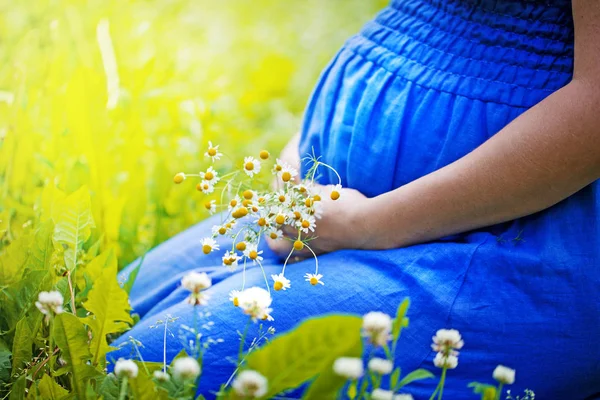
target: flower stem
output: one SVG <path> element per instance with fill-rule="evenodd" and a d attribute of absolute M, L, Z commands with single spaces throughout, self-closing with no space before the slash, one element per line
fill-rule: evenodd
<path fill-rule="evenodd" d="M 125 375 L 122 380 L 121 388 L 119 396 L 119 400 L 123 400 L 126 399 L 127 393 L 128 379 Z"/>
<path fill-rule="evenodd" d="M 501 398 L 503 387 L 503 383 L 499 383 L 499 385 L 497 389 L 497 394 L 496 399 L 498 400 L 502 399 Z"/>
<path fill-rule="evenodd" d="M 49 323 L 49 355 L 48 353 L 49 359 L 48 366 L 50 370 L 51 373 L 53 368 L 54 350 L 54 339 L 52 330 L 53 326 L 54 318 L 53 314 L 50 318 Z"/>
<path fill-rule="evenodd" d="M 249 328 L 251 322 L 251 318 L 248 318 L 242 337 L 240 339 L 240 344 L 238 354 L 238 364 L 242 362 L 243 357 L 243 353 L 245 341 Z"/>
<path fill-rule="evenodd" d="M 71 309 L 73 314 L 76 315 L 75 296 L 73 287 L 71 279 L 71 270 L 67 271 L 67 277 L 69 288 L 71 299 Z"/>
<path fill-rule="evenodd" d="M 445 381 L 447 369 L 447 367 L 444 367 L 442 371 L 442 374 L 440 382 L 440 388 L 438 396 L 438 400 L 441 400 L 443 395 L 443 392 Z"/>
<path fill-rule="evenodd" d="M 166 373 L 167 365 L 166 361 L 167 359 L 166 352 L 167 354 L 167 347 L 166 343 L 167 339 L 167 327 L 168 323 L 169 315 L 165 315 L 165 323 L 163 341 L 163 372 Z"/>

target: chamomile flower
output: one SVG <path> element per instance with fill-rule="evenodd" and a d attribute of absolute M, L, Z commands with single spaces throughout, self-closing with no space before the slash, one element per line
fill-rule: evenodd
<path fill-rule="evenodd" d="M 314 232 L 316 225 L 316 218 L 310 215 L 304 215 L 301 220 L 300 220 L 296 222 L 296 226 L 300 229 L 305 233 Z"/>
<path fill-rule="evenodd" d="M 286 207 L 273 207 L 271 211 L 271 212 L 274 216 L 274 220 L 276 224 L 280 225 L 284 225 L 288 219 L 289 218 L 288 213 L 285 208 Z"/>
<path fill-rule="evenodd" d="M 251 156 L 249 156 L 244 158 L 244 164 L 243 168 L 245 173 L 250 177 L 253 177 L 254 175 L 259 173 L 261 168 L 261 164 L 260 161 Z"/>
<path fill-rule="evenodd" d="M 324 284 L 321 280 L 321 278 L 324 276 L 321 274 L 314 274 L 306 273 L 304 277 L 306 278 L 304 279 L 312 285 L 315 286 L 318 284 L 324 285 Z"/>
<path fill-rule="evenodd" d="M 241 292 L 238 296 L 239 306 L 245 314 L 249 315 L 254 321 L 261 320 L 271 320 L 272 318 L 270 314 L 272 310 L 270 307 L 272 300 L 270 293 L 264 289 L 259 287 L 252 287 Z"/>
<path fill-rule="evenodd" d="M 340 198 L 342 186 L 340 184 L 336 184 L 333 188 L 330 194 L 330 198 L 335 201 L 336 200 L 337 200 Z"/>
<path fill-rule="evenodd" d="M 179 184 L 183 182 L 186 178 L 186 177 L 185 173 L 181 172 L 175 175 L 173 179 L 174 183 Z"/>
<path fill-rule="evenodd" d="M 273 240 L 277 240 L 283 238 L 283 234 L 282 230 L 275 228 L 269 228 L 266 232 L 267 236 Z"/>
<path fill-rule="evenodd" d="M 292 181 L 298 174 L 297 170 L 286 164 L 281 165 L 282 169 L 278 171 L 277 176 L 285 183 Z"/>
<path fill-rule="evenodd" d="M 277 158 L 275 163 L 272 169 L 272 173 L 275 175 L 279 174 L 282 171 L 285 164 L 283 161 L 278 158 Z"/>
<path fill-rule="evenodd" d="M 228 223 L 221 225 L 215 225 L 212 227 L 212 231 L 213 237 L 217 236 L 218 235 L 225 235 L 231 231 L 232 227 L 232 225 Z"/>
<path fill-rule="evenodd" d="M 218 176 L 218 172 L 214 170 L 212 166 L 208 168 L 206 172 L 200 172 L 200 178 L 211 183 L 213 185 L 215 185 L 220 179 Z"/>
<path fill-rule="evenodd" d="M 223 154 L 218 151 L 219 145 L 213 146 L 211 141 L 209 141 L 208 144 L 208 150 L 203 154 L 207 157 L 210 157 L 212 161 L 213 162 L 220 159 L 220 158 Z"/>
<path fill-rule="evenodd" d="M 285 192 L 286 191 L 281 190 L 275 194 L 275 197 L 280 204 L 284 207 L 289 207 L 292 201 L 291 195 Z"/>
<path fill-rule="evenodd" d="M 275 291 L 285 290 L 291 287 L 290 282 L 290 280 L 284 277 L 283 273 L 281 273 L 277 275 L 271 275 L 271 277 L 274 281 L 274 285 L 273 287 Z"/>
<path fill-rule="evenodd" d="M 240 257 L 235 252 L 231 251 L 227 251 L 223 257 L 222 258 L 223 265 L 228 267 L 231 271 L 233 271 L 237 268 L 238 264 L 238 261 Z"/>
<path fill-rule="evenodd" d="M 202 192 L 205 194 L 210 194 L 214 192 L 214 184 L 211 182 L 204 180 L 201 181 L 201 182 L 197 184 L 196 188 L 197 190 Z"/>
<path fill-rule="evenodd" d="M 229 294 L 229 299 L 233 304 L 236 307 L 240 306 L 239 305 L 239 297 L 241 293 L 240 291 L 236 290 L 232 290 Z"/>
<path fill-rule="evenodd" d="M 264 252 L 262 250 L 258 252 L 257 245 L 253 243 L 252 243 L 248 243 L 246 246 L 245 250 L 243 251 L 243 255 L 250 259 L 254 262 L 259 262 L 263 260 L 263 257 L 260 255 Z"/>
<path fill-rule="evenodd" d="M 216 202 L 214 199 L 204 203 L 204 206 L 212 216 L 216 211 Z"/>
<path fill-rule="evenodd" d="M 202 250 L 204 254 L 208 254 L 212 252 L 212 251 L 219 250 L 219 245 L 214 239 L 209 237 L 210 238 L 204 238 L 201 243 L 202 245 Z"/>
<path fill-rule="evenodd" d="M 228 206 L 228 210 L 230 211 L 236 208 L 242 204 L 242 199 L 237 195 L 229 201 Z"/>

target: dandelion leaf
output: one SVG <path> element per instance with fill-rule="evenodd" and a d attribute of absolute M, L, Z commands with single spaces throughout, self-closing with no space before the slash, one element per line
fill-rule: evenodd
<path fill-rule="evenodd" d="M 53 379 L 49 375 L 45 374 L 39 382 L 38 387 L 39 392 L 42 399 L 53 400 L 62 399 L 70 393 L 61 386 Z"/>
<path fill-rule="evenodd" d="M 91 234 L 91 229 L 95 227 L 91 209 L 91 201 L 89 191 L 87 187 L 83 187 L 60 201 L 52 210 L 52 218 L 55 224 L 54 235 L 54 240 L 66 247 L 64 254 L 65 263 L 68 269 L 72 270 L 76 267 L 78 252 L 89 238 Z"/>
<path fill-rule="evenodd" d="M 93 365 L 105 362 L 105 355 L 110 349 L 106 339 L 106 334 L 117 333 L 126 330 L 131 323 L 133 322 L 129 313 L 130 309 L 127 294 L 119 285 L 117 281 L 117 267 L 115 262 L 114 264 L 106 267 L 100 276 L 94 282 L 93 286 L 88 295 L 88 300 L 83 304 L 87 311 L 94 313 L 83 321 L 91 328 L 92 332 L 91 348 L 93 355 Z"/>
<path fill-rule="evenodd" d="M 309 389 L 307 393 L 309 399 L 323 398 L 324 393 L 334 393 L 343 384 L 343 380 L 336 379 L 332 372 L 332 366 L 335 359 L 342 356 L 354 356 L 359 357 L 362 353 L 362 343 L 360 333 L 362 321 L 360 317 L 347 315 L 332 315 L 306 320 L 293 330 L 274 339 L 264 347 L 251 353 L 247 358 L 247 367 L 258 371 L 269 380 L 269 391 L 265 397 L 269 398 L 285 389 L 293 388 L 315 377 L 315 390 Z"/>

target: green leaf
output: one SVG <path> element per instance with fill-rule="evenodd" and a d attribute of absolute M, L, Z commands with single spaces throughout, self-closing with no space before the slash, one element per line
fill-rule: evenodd
<path fill-rule="evenodd" d="M 144 261 L 145 255 L 140 258 L 140 260 L 138 264 L 129 275 L 127 279 L 127 280 L 123 286 L 123 289 L 129 294 L 141 267 Z"/>
<path fill-rule="evenodd" d="M 410 298 L 405 298 L 399 306 L 397 312 L 396 317 L 393 324 L 392 335 L 394 341 L 397 341 L 400 335 L 401 331 L 403 327 L 407 327 L 409 322 L 406 316 L 407 311 L 410 304 Z"/>
<path fill-rule="evenodd" d="M 25 363 L 29 362 L 32 358 L 32 349 L 34 336 L 26 316 L 17 322 L 12 350 L 13 358 L 12 374 L 16 374 L 19 370 L 25 366 Z"/>
<path fill-rule="evenodd" d="M 46 400 L 47 399 L 49 400 L 60 399 L 69 394 L 69 392 L 61 386 L 49 376 L 45 373 L 42 378 L 38 383 L 38 389 L 42 398 Z"/>
<path fill-rule="evenodd" d="M 401 371 L 400 367 L 396 367 L 392 373 L 390 377 L 390 386 L 391 388 L 395 388 L 398 382 L 401 372 Z"/>
<path fill-rule="evenodd" d="M 25 398 L 25 392 L 27 381 L 27 376 L 25 375 L 21 375 L 14 383 L 12 386 L 11 391 L 9 398 L 9 400 L 21 400 Z"/>
<path fill-rule="evenodd" d="M 117 269 L 115 264 L 104 269 L 102 275 L 95 281 L 93 286 L 88 295 L 88 300 L 83 304 L 86 309 L 94 314 L 83 321 L 92 329 L 92 336 L 91 347 L 93 354 L 93 365 L 100 363 L 104 366 L 105 360 L 105 355 L 110 349 L 106 339 L 106 334 L 117 333 L 126 330 L 129 326 L 133 322 L 129 313 L 130 309 L 126 292 L 120 287 L 117 281 Z"/>
<path fill-rule="evenodd" d="M 325 390 L 329 392 L 338 389 L 343 383 L 333 377 L 332 368 L 334 360 L 342 356 L 360 356 L 362 352 L 362 342 L 360 332 L 362 321 L 361 317 L 346 315 L 333 315 L 305 320 L 293 330 L 274 339 L 265 346 L 251 353 L 247 358 L 247 367 L 258 371 L 269 380 L 269 390 L 266 396 L 268 398 L 286 389 L 294 388 L 321 373 L 324 379 L 317 378 L 313 384 L 315 389 L 310 388 L 307 393 L 307 398 L 317 398 L 316 390 Z"/>
<path fill-rule="evenodd" d="M 415 381 L 430 378 L 434 378 L 434 375 L 430 371 L 423 369 L 418 369 L 411 372 L 404 377 L 398 384 L 398 386 L 394 389 L 397 390 Z"/>
<path fill-rule="evenodd" d="M 66 246 L 64 256 L 66 265 L 69 270 L 73 270 L 77 265 L 77 256 L 78 252 L 91 235 L 91 229 L 95 227 L 91 209 L 91 201 L 89 191 L 85 186 L 60 201 L 57 206 L 52 209 L 52 218 L 55 224 L 54 235 L 54 240 Z"/>
<path fill-rule="evenodd" d="M 40 227 L 35 233 L 34 239 L 31 248 L 31 254 L 27 261 L 27 268 L 34 270 L 47 270 L 51 267 L 50 262 L 51 257 L 54 250 L 54 246 L 52 241 L 54 228 L 54 225 L 52 221 L 48 220 L 40 226 Z"/>
<path fill-rule="evenodd" d="M 141 362 L 135 361 L 139 369 L 138 377 L 129 380 L 130 386 L 135 399 L 156 399 L 167 400 L 169 397 L 167 392 L 163 389 L 159 389 L 153 380 L 153 374 L 154 370 L 159 370 L 162 368 L 149 368 L 149 373 L 147 374 Z"/>
<path fill-rule="evenodd" d="M 23 235 L 12 242 L 3 253 L 0 253 L 0 283 L 3 285 L 7 285 L 19 279 L 23 272 L 23 268 L 28 258 L 32 241 L 32 235 Z"/>
<path fill-rule="evenodd" d="M 63 313 L 56 316 L 53 321 L 53 329 L 52 333 L 58 346 L 62 352 L 61 356 L 67 363 L 67 368 L 73 375 L 74 391 L 77 397 L 81 399 L 85 399 L 85 381 L 91 374 L 87 367 L 94 369 L 85 363 L 91 359 L 91 354 L 87 343 L 88 337 L 84 325 L 78 318 L 71 314 L 67 313 Z"/>
<path fill-rule="evenodd" d="M 0 338 L 0 382 L 4 383 L 8 383 L 10 381 L 11 363 L 11 352 L 7 344 Z"/>
<path fill-rule="evenodd" d="M 102 381 L 98 388 L 98 394 L 102 399 L 107 400 L 117 400 L 119 396 L 119 383 L 117 378 L 112 374 L 110 375 L 106 375 Z"/>

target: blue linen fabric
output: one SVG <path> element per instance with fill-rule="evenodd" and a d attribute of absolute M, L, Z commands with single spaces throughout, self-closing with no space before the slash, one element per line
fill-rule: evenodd
<path fill-rule="evenodd" d="M 457 369 L 449 371 L 445 395 L 451 399 L 471 398 L 466 385 L 472 381 L 492 382 L 491 375 L 497 363 L 517 369 L 513 394 L 531 387 L 541 399 L 585 399 L 600 393 L 600 348 L 596 333 L 600 330 L 599 211 L 599 188 L 596 182 L 547 210 L 517 220 L 405 248 L 380 251 L 344 250 L 320 256 L 320 268 L 326 286 L 313 287 L 304 282 L 303 274 L 314 271 L 313 259 L 290 265 L 285 274 L 293 282 L 290 290 L 274 293 L 273 328 L 282 333 L 307 317 L 332 312 L 365 313 L 376 309 L 393 315 L 402 298 L 411 297 L 411 325 L 403 334 L 397 362 L 405 372 L 422 367 L 436 372 L 430 342 L 438 328 L 455 328 L 462 333 L 465 343 Z M 395 0 L 346 43 L 324 71 L 307 106 L 300 148 L 302 156 L 313 151 L 340 173 L 343 185 L 354 188 L 375 197 L 438 169 L 466 155 L 528 109 L 571 81 L 573 61 L 573 28 L 569 1 L 481 0 Z M 226 357 L 236 357 L 239 334 L 247 319 L 229 302 L 228 293 L 241 287 L 241 272 L 231 273 L 221 265 L 220 254 L 203 255 L 199 240 L 208 235 L 217 215 L 174 237 L 148 253 L 131 292 L 131 304 L 142 320 L 114 344 L 124 344 L 130 335 L 143 343 L 142 354 L 146 360 L 163 361 L 163 330 L 150 327 L 168 314 L 179 318 L 169 326 L 166 351 L 169 361 L 181 350 L 182 325 L 192 325 L 191 309 L 179 281 L 188 271 L 204 271 L 212 275 L 211 300 L 202 310 L 210 313 L 209 337 L 224 339 L 206 352 L 199 391 L 208 395 L 229 378 L 235 367 Z M 421 381 L 405 388 L 418 399 L 429 398 L 437 382 Z M 263 245 L 266 274 L 280 273 L 282 261 Z M 261 270 L 254 266 L 246 269 L 246 286 L 265 286 Z M 132 356 L 131 347 L 125 345 L 109 355 L 110 359 Z M 337 183 L 334 174 L 323 171 L 321 183 Z M 130 274 L 136 263 L 122 271 L 122 281 Z"/>

